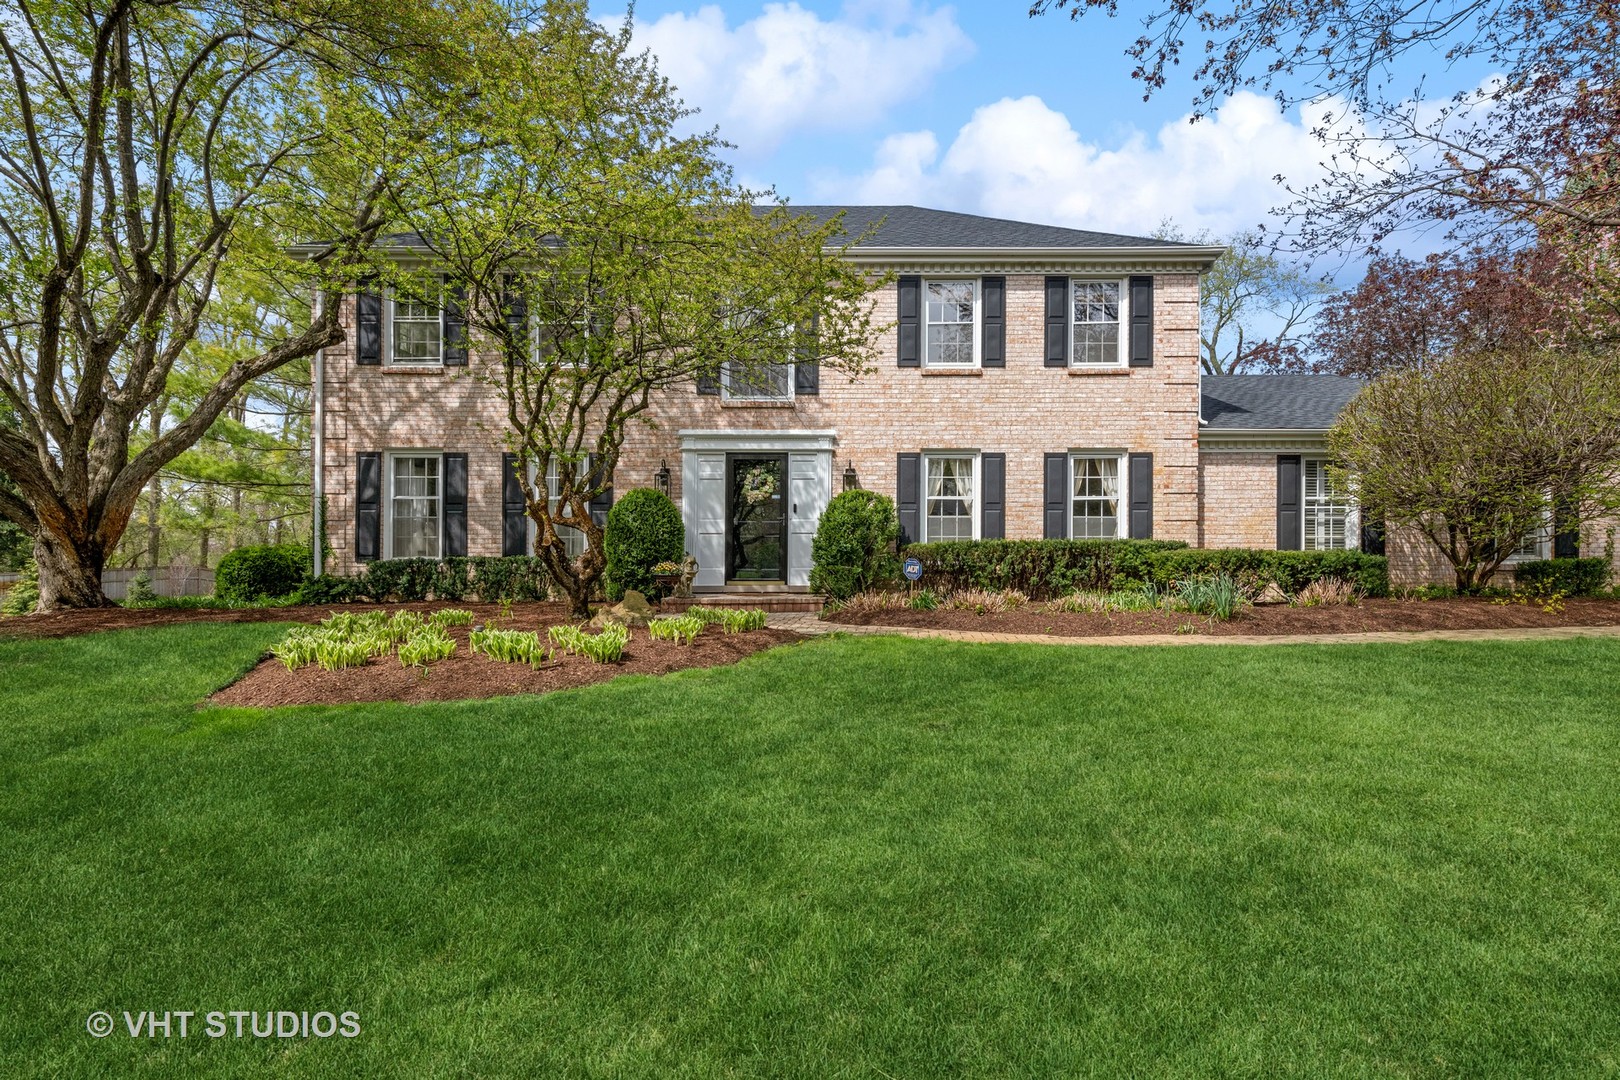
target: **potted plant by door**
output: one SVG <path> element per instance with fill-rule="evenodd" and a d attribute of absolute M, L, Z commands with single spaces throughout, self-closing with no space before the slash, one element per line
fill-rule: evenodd
<path fill-rule="evenodd" d="M 651 572 L 660 598 L 674 595 L 682 577 L 682 568 L 680 563 L 666 560 L 653 565 Z"/>

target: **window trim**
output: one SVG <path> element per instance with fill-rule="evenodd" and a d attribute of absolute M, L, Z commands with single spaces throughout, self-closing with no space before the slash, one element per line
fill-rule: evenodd
<path fill-rule="evenodd" d="M 444 290 L 441 285 L 439 293 L 439 302 L 435 309 L 439 325 L 438 344 L 438 355 L 436 360 L 398 359 L 395 355 L 396 336 L 395 327 L 396 295 L 392 288 L 385 289 L 382 297 L 383 311 L 383 336 L 382 351 L 383 365 L 387 367 L 410 369 L 427 369 L 443 367 L 445 354 L 444 311 Z"/>
<path fill-rule="evenodd" d="M 982 452 L 977 449 L 934 449 L 921 451 L 919 485 L 918 530 L 921 535 L 919 542 L 930 542 L 934 539 L 928 536 L 929 501 L 930 497 L 928 492 L 929 466 L 931 460 L 951 458 L 969 458 L 972 467 L 971 478 L 972 487 L 969 515 L 971 527 L 970 540 L 980 540 L 983 514 L 982 497 Z"/>
<path fill-rule="evenodd" d="M 1071 369 L 1088 370 L 1110 370 L 1129 367 L 1128 342 L 1130 319 L 1130 277 L 1070 277 L 1069 281 L 1067 319 L 1068 347 L 1068 365 Z M 1078 360 L 1077 335 L 1077 323 L 1075 319 L 1075 297 L 1078 287 L 1083 285 L 1115 283 L 1119 290 L 1118 314 L 1116 326 L 1116 360 L 1112 363 L 1083 363 Z M 1096 323 L 1086 323 L 1085 325 L 1103 325 Z"/>
<path fill-rule="evenodd" d="M 919 293 L 920 366 L 925 369 L 952 370 L 959 371 L 983 369 L 983 302 L 981 277 L 960 275 L 929 276 L 921 278 Z M 945 363 L 931 360 L 929 354 L 929 337 L 928 332 L 930 325 L 962 325 L 955 323 L 931 324 L 928 317 L 929 295 L 929 286 L 934 283 L 963 283 L 971 284 L 973 291 L 972 307 L 973 311 L 971 338 L 973 358 L 971 364 Z"/>
<path fill-rule="evenodd" d="M 1068 455 L 1067 486 L 1065 499 L 1066 531 L 1069 539 L 1128 539 L 1130 506 L 1129 499 L 1129 468 L 1128 451 L 1120 449 L 1089 449 L 1085 450 L 1071 450 Z M 1115 519 L 1115 535 L 1109 538 L 1080 537 L 1076 535 L 1074 507 L 1075 467 L 1078 460 L 1112 460 L 1116 463 L 1118 491 Z"/>
<path fill-rule="evenodd" d="M 1533 552 L 1527 554 L 1523 549 L 1523 543 L 1506 557 L 1502 565 L 1509 566 L 1521 563 L 1546 560 L 1552 557 L 1552 548 L 1555 535 L 1555 527 L 1550 508 L 1542 514 L 1542 522 L 1536 531 L 1536 538 Z"/>
<path fill-rule="evenodd" d="M 386 492 L 384 500 L 382 551 L 387 554 L 380 554 L 378 561 L 384 561 L 418 557 L 440 559 L 444 557 L 444 451 L 436 449 L 399 449 L 386 451 L 384 455 L 384 464 Z M 436 540 L 436 553 L 431 556 L 397 556 L 393 554 L 395 529 L 395 460 L 405 458 L 432 458 L 438 462 L 437 480 L 439 493 L 435 496 L 437 507 L 438 533 Z"/>
<path fill-rule="evenodd" d="M 1300 518 L 1300 551 L 1360 551 L 1360 507 L 1353 491 L 1344 491 L 1343 496 L 1346 505 L 1344 530 L 1345 536 L 1345 547 L 1338 548 L 1308 547 L 1307 542 L 1312 533 L 1310 503 L 1307 491 L 1307 478 L 1312 464 L 1325 468 L 1333 463 L 1333 459 L 1319 455 L 1301 455 L 1300 468 L 1299 512 Z"/>

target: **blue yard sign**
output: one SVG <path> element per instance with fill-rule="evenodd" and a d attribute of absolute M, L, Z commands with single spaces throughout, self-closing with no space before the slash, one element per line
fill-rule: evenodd
<path fill-rule="evenodd" d="M 922 577 L 923 569 L 920 559 L 912 556 L 904 560 L 902 570 L 905 577 L 912 582 L 916 582 Z"/>

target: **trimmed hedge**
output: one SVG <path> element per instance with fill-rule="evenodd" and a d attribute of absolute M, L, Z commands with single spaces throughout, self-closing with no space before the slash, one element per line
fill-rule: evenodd
<path fill-rule="evenodd" d="M 922 560 L 924 585 L 937 590 L 956 591 L 967 589 L 997 590 L 1016 589 L 1035 599 L 1051 599 L 1078 590 L 1109 590 L 1115 581 L 1144 581 L 1150 579 L 1147 560 L 1152 553 L 1185 550 L 1187 545 L 1178 541 L 1130 540 L 980 540 L 908 544 L 900 554 Z"/>
<path fill-rule="evenodd" d="M 1514 569 L 1514 580 L 1519 587 L 1545 593 L 1557 592 L 1565 596 L 1596 596 L 1607 588 L 1611 568 L 1608 560 L 1600 557 L 1582 558 L 1559 558 L 1518 563 Z"/>
<path fill-rule="evenodd" d="M 313 604 L 350 602 L 365 599 L 379 602 L 456 601 L 473 598 L 483 602 L 548 600 L 552 595 L 549 574 L 540 558 L 532 556 L 478 557 L 451 557 L 441 560 L 423 558 L 383 560 L 370 563 L 362 573 L 351 578 L 328 574 L 318 579 L 306 578 L 299 590 L 300 601 Z"/>
<path fill-rule="evenodd" d="M 685 533 L 680 511 L 666 494 L 651 488 L 636 488 L 627 492 L 614 503 L 608 513 L 604 530 L 603 551 L 605 563 L 603 586 L 608 600 L 621 600 L 626 590 L 637 590 L 650 599 L 658 599 L 659 592 L 651 569 L 660 562 L 680 563 L 684 555 Z"/>
<path fill-rule="evenodd" d="M 312 555 L 309 546 L 296 544 L 244 546 L 229 552 L 222 558 L 215 571 L 215 596 L 225 601 L 242 602 L 284 598 L 297 592 L 311 565 Z"/>
<path fill-rule="evenodd" d="M 1387 559 L 1354 551 L 1280 551 L 1256 549 L 1193 549 L 1178 541 L 1122 540 L 997 540 L 993 541 L 956 541 L 908 545 L 902 554 L 919 558 L 923 564 L 923 583 L 933 589 L 1016 589 L 1037 600 L 1057 598 L 1077 590 L 1112 591 L 1150 583 L 1164 589 L 1184 579 L 1225 572 L 1251 590 L 1274 580 L 1285 592 L 1295 593 L 1320 577 L 1338 577 L 1352 582 L 1367 596 L 1386 596 L 1389 590 Z"/>
<path fill-rule="evenodd" d="M 812 543 L 812 566 L 809 579 L 810 590 L 838 601 L 893 581 L 898 577 L 898 563 L 891 552 L 899 534 L 899 525 L 894 503 L 887 495 L 856 489 L 840 493 L 831 500 L 821 516 Z"/>

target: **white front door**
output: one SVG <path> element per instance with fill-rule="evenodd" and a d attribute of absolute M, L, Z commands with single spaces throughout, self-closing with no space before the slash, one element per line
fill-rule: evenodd
<path fill-rule="evenodd" d="M 693 585 L 715 589 L 727 585 L 731 494 L 727 489 L 727 455 L 787 453 L 787 548 L 786 585 L 808 587 L 813 535 L 832 492 L 833 436 L 832 432 L 798 433 L 747 432 L 682 432 L 682 512 L 685 523 L 687 551 L 697 558 L 700 568 Z"/>

